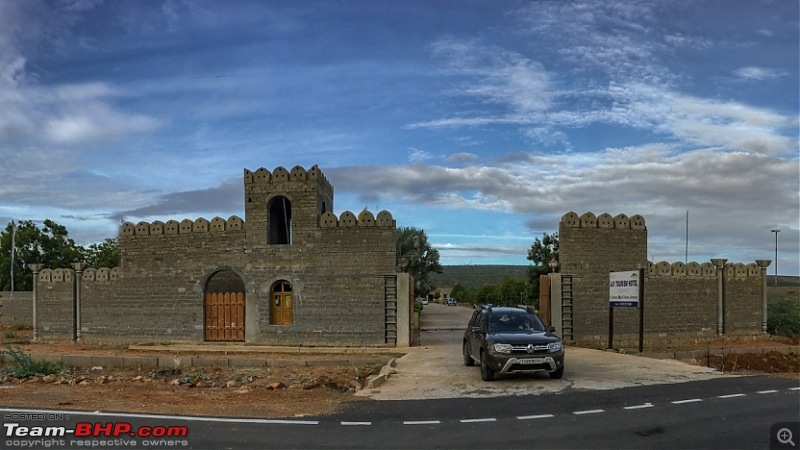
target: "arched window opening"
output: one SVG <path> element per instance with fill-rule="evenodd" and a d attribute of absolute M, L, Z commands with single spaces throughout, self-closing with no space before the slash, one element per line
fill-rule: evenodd
<path fill-rule="evenodd" d="M 291 232 L 291 222 L 292 218 L 291 211 L 291 203 L 285 196 L 277 196 L 270 201 L 269 212 L 268 244 L 291 244 L 292 239 Z"/>
<path fill-rule="evenodd" d="M 293 322 L 293 304 L 292 287 L 289 282 L 282 280 L 274 284 L 270 292 L 270 325 L 291 325 Z"/>

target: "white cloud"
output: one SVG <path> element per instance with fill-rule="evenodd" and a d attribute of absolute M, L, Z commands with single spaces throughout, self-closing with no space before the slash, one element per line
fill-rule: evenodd
<path fill-rule="evenodd" d="M 747 81 L 761 81 L 779 78 L 785 75 L 783 72 L 777 70 L 766 68 L 749 66 L 751 67 L 745 67 L 738 69 L 734 72 L 736 76 Z"/>
<path fill-rule="evenodd" d="M 131 134 L 153 130 L 158 127 L 158 122 L 154 119 L 143 115 L 127 114 L 114 110 L 106 104 L 101 102 L 90 102 L 79 105 L 75 104 L 61 105 L 62 110 L 59 114 L 48 117 L 43 125 L 43 133 L 49 141 L 55 144 L 96 144 L 110 141 L 119 140 Z"/>
<path fill-rule="evenodd" d="M 469 164 L 475 162 L 478 156 L 472 153 L 460 152 L 458 153 L 452 153 L 447 155 L 443 158 L 445 162 L 449 163 L 460 164 Z"/>
<path fill-rule="evenodd" d="M 432 45 L 434 54 L 442 58 L 454 74 L 470 76 L 473 81 L 454 91 L 462 95 L 482 98 L 491 103 L 509 107 L 513 113 L 522 114 L 549 109 L 552 101 L 552 96 L 549 78 L 542 64 L 524 57 L 518 53 L 492 46 L 484 46 L 467 42 L 459 42 L 448 39 L 438 41 Z"/>
<path fill-rule="evenodd" d="M 428 152 L 420 149 L 411 148 L 409 151 L 409 161 L 414 162 L 420 162 L 431 159 L 432 155 Z"/>

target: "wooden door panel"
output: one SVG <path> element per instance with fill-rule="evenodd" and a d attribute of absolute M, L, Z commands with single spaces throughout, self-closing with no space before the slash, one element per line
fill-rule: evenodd
<path fill-rule="evenodd" d="M 205 340 L 212 341 L 244 341 L 244 293 L 240 292 L 232 293 L 207 293 L 205 297 L 204 307 L 205 311 Z"/>

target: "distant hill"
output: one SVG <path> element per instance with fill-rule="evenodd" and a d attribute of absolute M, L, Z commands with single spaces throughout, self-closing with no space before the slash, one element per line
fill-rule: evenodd
<path fill-rule="evenodd" d="M 524 265 L 448 265 L 443 267 L 444 272 L 440 274 L 435 273 L 431 274 L 431 280 L 436 287 L 451 287 L 457 283 L 467 288 L 476 289 L 488 284 L 497 284 L 501 282 L 503 278 L 508 277 L 526 278 L 528 266 Z"/>
<path fill-rule="evenodd" d="M 476 289 L 487 284 L 496 284 L 506 277 L 512 277 L 527 278 L 528 265 L 448 265 L 443 267 L 444 272 L 440 274 L 431 274 L 431 279 L 435 287 L 451 287 L 456 284 L 469 288 Z M 788 288 L 800 286 L 800 277 L 779 275 L 778 280 L 778 286 Z M 774 276 L 767 275 L 767 285 L 771 288 L 774 284 Z M 791 290 L 793 294 L 795 290 Z"/>

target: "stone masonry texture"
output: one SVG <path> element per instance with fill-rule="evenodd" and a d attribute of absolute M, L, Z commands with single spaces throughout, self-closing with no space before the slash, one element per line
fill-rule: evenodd
<path fill-rule="evenodd" d="M 609 272 L 644 269 L 644 331 L 649 341 L 679 338 L 702 339 L 716 336 L 717 325 L 718 282 L 716 269 L 712 263 L 654 262 L 647 261 L 647 231 L 644 218 L 638 215 L 629 217 L 622 214 L 613 217 L 606 213 L 596 216 L 590 212 L 581 215 L 571 212 L 563 216 L 559 226 L 560 273 L 573 275 L 573 337 L 576 342 L 606 343 L 609 330 Z M 723 287 L 724 335 L 760 335 L 763 320 L 762 287 L 762 272 L 757 264 L 727 263 L 723 270 Z M 614 308 L 614 339 L 633 341 L 638 340 L 639 312 L 637 308 Z"/>
<path fill-rule="evenodd" d="M 262 168 L 254 172 L 244 170 L 245 220 L 238 217 L 123 224 L 119 235 L 120 267 L 110 268 L 87 268 L 79 276 L 73 269 L 45 269 L 38 273 L 37 318 L 40 340 L 70 339 L 74 331 L 76 287 L 80 282 L 81 339 L 92 341 L 143 342 L 202 342 L 205 338 L 204 298 L 207 292 L 244 292 L 244 342 L 252 344 L 322 346 L 391 346 L 395 343 L 387 340 L 387 319 L 397 315 L 387 309 L 396 308 L 396 299 L 386 302 L 387 284 L 395 283 L 395 223 L 389 211 L 381 211 L 376 218 L 366 209 L 357 216 L 347 210 L 338 217 L 333 214 L 333 188 L 316 165 L 308 171 L 298 166 L 289 171 L 279 166 L 272 172 Z M 279 280 L 290 283 L 292 294 L 292 323 L 273 325 L 270 309 L 271 291 Z"/>

